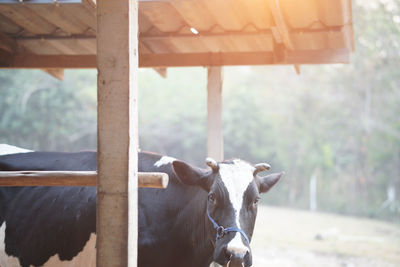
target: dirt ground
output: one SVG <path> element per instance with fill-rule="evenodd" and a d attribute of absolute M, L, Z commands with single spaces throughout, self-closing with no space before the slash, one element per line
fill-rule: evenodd
<path fill-rule="evenodd" d="M 257 267 L 270 266 L 288 267 L 295 266 L 321 266 L 326 267 L 341 266 L 345 267 L 400 266 L 400 225 L 387 223 L 380 221 L 322 213 L 315 213 L 289 209 L 260 206 L 252 244 L 253 254 L 253 266 Z"/>

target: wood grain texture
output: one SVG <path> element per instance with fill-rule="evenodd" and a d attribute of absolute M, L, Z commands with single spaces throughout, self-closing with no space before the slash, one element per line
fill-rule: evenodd
<path fill-rule="evenodd" d="M 97 266 L 114 266 L 119 267 L 136 266 L 137 258 L 137 164 L 138 133 L 137 124 L 137 105 L 136 101 L 138 72 L 138 17 L 136 0 L 97 0 L 97 55 L 98 77 L 98 144 L 97 229 L 98 233 L 97 244 Z"/>
<path fill-rule="evenodd" d="M 207 90 L 208 94 L 207 103 L 208 110 L 207 121 L 207 152 L 208 156 L 218 161 L 222 161 L 224 158 L 223 135 L 222 122 L 222 88 L 223 80 L 222 67 L 208 67 L 208 77 Z"/>
<path fill-rule="evenodd" d="M 74 171 L 76 172 L 68 171 L 0 171 L 0 186 L 97 186 L 97 171 Z M 167 174 L 158 172 L 138 172 L 138 187 L 145 188 L 166 188 L 170 179 Z"/>

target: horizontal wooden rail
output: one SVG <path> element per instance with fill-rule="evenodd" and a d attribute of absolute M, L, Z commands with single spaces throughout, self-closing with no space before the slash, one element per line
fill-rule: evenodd
<path fill-rule="evenodd" d="M 0 171 L 0 187 L 11 186 L 97 186 L 97 171 Z M 169 178 L 166 173 L 154 172 L 138 172 L 138 185 L 142 188 L 166 188 L 168 184 Z"/>

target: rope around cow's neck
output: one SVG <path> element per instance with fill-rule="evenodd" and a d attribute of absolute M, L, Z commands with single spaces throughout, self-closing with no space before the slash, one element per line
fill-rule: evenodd
<path fill-rule="evenodd" d="M 225 228 L 222 226 L 218 225 L 215 221 L 211 216 L 209 212 L 209 200 L 207 197 L 207 205 L 206 212 L 209 219 L 212 223 L 217 232 L 216 235 L 216 239 L 220 239 L 226 234 L 230 232 L 239 232 L 244 238 L 247 242 L 249 246 L 250 244 L 250 242 L 246 234 L 240 229 L 235 227 L 231 227 Z"/>

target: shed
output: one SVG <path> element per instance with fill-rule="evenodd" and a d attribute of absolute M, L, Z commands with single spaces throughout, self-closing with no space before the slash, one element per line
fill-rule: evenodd
<path fill-rule="evenodd" d="M 98 197 L 98 217 L 97 266 L 136 266 L 137 248 L 137 107 L 136 103 L 138 67 L 152 67 L 165 76 L 167 67 L 186 66 L 209 66 L 208 89 L 209 94 L 208 139 L 209 154 L 221 160 L 223 154 L 221 112 L 221 65 L 251 65 L 284 64 L 294 65 L 298 73 L 302 64 L 316 64 L 347 63 L 354 48 L 351 0 L 306 0 L 302 1 L 278 0 L 96 0 L 62 0 L 1 0 L 0 5 L 0 68 L 35 68 L 42 69 L 59 78 L 63 78 L 63 68 L 98 68 L 98 155 L 99 169 L 97 177 Z"/>

